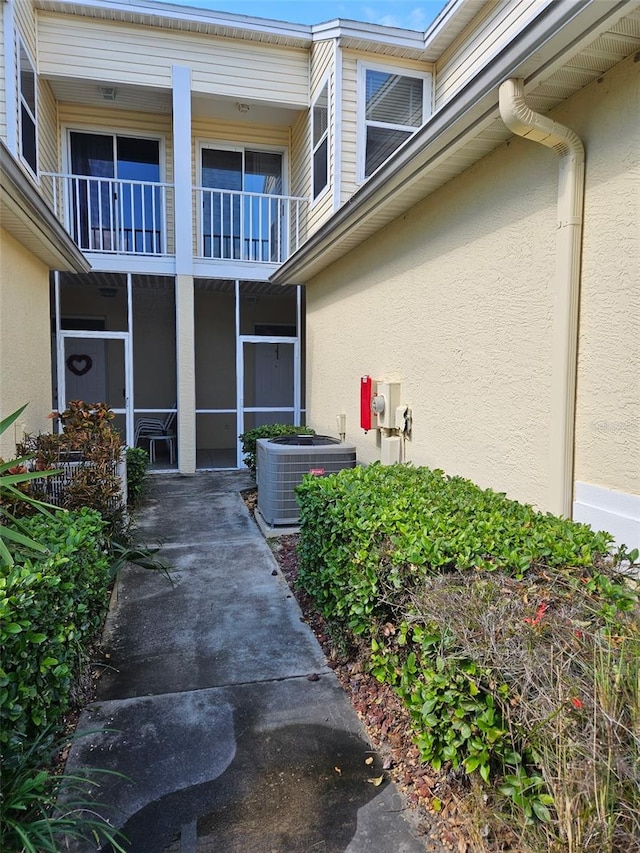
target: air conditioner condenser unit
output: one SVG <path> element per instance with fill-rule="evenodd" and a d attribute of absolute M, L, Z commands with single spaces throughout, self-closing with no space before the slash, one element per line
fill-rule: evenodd
<path fill-rule="evenodd" d="M 269 439 L 258 439 L 257 444 L 257 466 L 258 510 L 268 526 L 296 525 L 299 520 L 299 508 L 295 495 L 295 489 L 301 482 L 305 474 L 312 473 L 320 476 L 336 472 L 345 468 L 353 468 L 356 464 L 356 449 L 354 445 L 341 443 L 339 439 L 320 435 L 290 435 Z"/>

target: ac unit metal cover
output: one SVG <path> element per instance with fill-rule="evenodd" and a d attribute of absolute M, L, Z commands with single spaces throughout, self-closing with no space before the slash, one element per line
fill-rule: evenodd
<path fill-rule="evenodd" d="M 338 439 L 327 436 L 311 435 L 292 436 L 257 440 L 257 467 L 258 509 L 264 520 L 270 526 L 298 524 L 300 511 L 295 496 L 295 489 L 301 482 L 305 474 L 312 471 L 324 474 L 334 473 L 345 468 L 353 468 L 356 464 L 356 449 L 354 445 L 344 444 Z"/>

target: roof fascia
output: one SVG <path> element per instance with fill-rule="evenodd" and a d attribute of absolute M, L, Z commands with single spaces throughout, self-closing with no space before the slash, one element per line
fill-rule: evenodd
<path fill-rule="evenodd" d="M 68 6 L 68 14 L 74 14 L 83 9 L 90 11 L 107 9 L 130 16 L 135 15 L 151 18 L 159 18 L 168 23 L 187 22 L 237 31 L 241 29 L 275 37 L 298 40 L 301 46 L 309 46 L 311 42 L 311 26 L 240 15 L 190 7 L 184 7 L 153 0 L 138 0 L 131 2 L 124 0 L 81 0 L 77 2 L 70 0 L 57 0 L 53 5 L 44 0 L 36 0 L 36 7 L 44 11 L 60 11 L 61 6 Z"/>
<path fill-rule="evenodd" d="M 17 163 L 3 142 L 0 140 L 0 220 L 6 230 L 12 233 L 10 222 L 12 217 L 17 218 L 32 234 L 38 246 L 37 256 L 52 269 L 59 269 L 72 272 L 88 272 L 92 267 Z"/>
<path fill-rule="evenodd" d="M 428 48 L 435 39 L 445 39 L 445 45 L 457 36 L 460 28 L 456 20 L 460 12 L 478 0 L 449 0 L 426 32 L 342 19 L 337 19 L 314 25 L 304 25 L 269 19 L 176 5 L 155 0 L 87 0 L 69 0 L 36 0 L 36 9 L 59 12 L 61 7 L 68 6 L 68 14 L 77 14 L 79 10 L 95 11 L 108 9 L 126 15 L 160 19 L 168 23 L 186 22 L 230 30 L 236 34 L 239 29 L 285 39 L 299 41 L 301 47 L 308 47 L 314 42 L 332 39 L 351 39 L 365 44 L 378 43 L 382 45 L 421 52 Z"/>
<path fill-rule="evenodd" d="M 424 33 L 422 32 L 343 19 L 337 19 L 312 26 L 312 36 L 314 41 L 345 38 L 357 40 L 368 43 L 375 42 L 390 46 L 422 51 L 424 47 Z"/>
<path fill-rule="evenodd" d="M 545 68 L 558 61 L 558 56 L 569 51 L 584 38 L 588 29 L 596 30 L 601 22 L 618 19 L 636 4 L 633 0 L 625 0 L 605 5 L 596 0 L 555 0 L 520 33 L 518 39 L 508 44 L 494 60 L 466 84 L 459 93 L 434 114 L 431 120 L 403 145 L 391 159 L 376 173 L 269 278 L 275 284 L 305 284 L 308 277 L 315 275 L 336 259 L 323 263 L 323 254 L 374 214 L 379 213 L 380 207 L 414 181 L 424 168 L 439 158 L 498 110 L 498 86 L 511 76 L 524 76 L 526 84 L 532 84 Z M 563 31 L 574 21 L 588 13 L 589 18 L 581 31 L 572 38 L 565 36 L 567 43 L 559 44 L 554 56 L 540 61 L 535 69 L 527 64 L 544 45 L 563 40 Z"/>

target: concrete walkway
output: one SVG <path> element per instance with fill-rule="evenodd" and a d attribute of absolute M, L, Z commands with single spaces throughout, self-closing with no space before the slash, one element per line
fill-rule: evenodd
<path fill-rule="evenodd" d="M 382 774 L 377 756 L 370 766 L 364 761 L 373 754 L 360 724 L 279 571 L 270 550 L 246 510 L 238 491 L 252 484 L 247 474 L 236 471 L 155 477 L 138 524 L 140 541 L 162 544 L 162 557 L 175 568 L 174 587 L 159 573 L 129 567 L 120 578 L 106 625 L 105 642 L 109 666 L 100 680 L 97 701 L 83 713 L 77 730 L 87 732 L 74 743 L 67 772 L 87 767 L 117 770 L 129 777 L 104 776 L 95 797 L 99 810 L 128 836 L 130 853 L 387 853 L 423 853 L 426 843 L 414 834 L 402 796 L 386 779 L 378 788 L 366 780 Z M 76 851 L 95 850 L 95 846 L 76 846 Z"/>

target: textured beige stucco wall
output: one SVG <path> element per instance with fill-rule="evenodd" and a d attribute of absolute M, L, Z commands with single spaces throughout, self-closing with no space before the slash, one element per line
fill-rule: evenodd
<path fill-rule="evenodd" d="M 356 442 L 360 461 L 367 462 L 380 457 L 376 431 L 364 434 L 359 427 L 359 376 L 367 373 L 377 379 L 402 382 L 402 397 L 413 409 L 413 436 L 406 446 L 406 459 L 467 477 L 543 508 L 548 508 L 550 386 L 558 162 L 552 151 L 515 137 L 313 280 L 307 290 L 308 420 L 317 430 L 335 434 L 335 415 L 347 413 L 347 440 Z M 562 109 L 561 121 L 585 113 L 588 185 L 585 267 L 591 291 L 589 341 L 607 321 L 597 303 L 605 303 L 606 283 L 594 285 L 610 257 L 624 251 L 607 277 L 624 278 L 615 288 L 626 293 L 629 281 L 629 245 L 609 244 L 613 226 L 598 240 L 599 247 L 591 245 L 603 205 L 614 222 L 630 220 L 629 192 L 612 195 L 595 175 L 625 184 L 630 165 L 617 140 L 631 119 L 617 108 L 606 110 L 607 90 L 631 84 L 623 68 L 610 74 L 614 81 L 592 86 Z M 612 474 L 606 484 L 629 491 L 629 480 L 622 470 L 629 461 L 621 443 L 611 442 Z M 623 377 L 612 380 L 609 401 L 632 394 L 632 379 L 626 366 Z M 601 377 L 619 368 L 624 356 L 612 352 L 598 369 Z M 589 359 L 583 332 L 580 389 L 585 394 Z M 610 146 L 616 152 L 617 164 L 598 167 Z M 579 406 L 580 425 L 590 417 L 582 401 Z M 587 466 L 587 451 L 580 449 L 580 468 Z M 613 313 L 629 311 L 631 297 Z M 602 360 L 606 344 L 590 360 Z M 594 260 L 607 246 L 603 263 Z M 591 150 L 590 131 L 598 141 Z"/>
<path fill-rule="evenodd" d="M 49 299 L 49 272 L 47 267 L 25 249 L 6 230 L 0 229 L 0 418 L 4 418 L 25 403 L 29 404 L 19 421 L 0 438 L 0 456 L 8 460 L 15 452 L 15 442 L 21 438 L 24 432 L 44 432 L 50 430 L 51 422 L 47 417 L 51 410 L 51 345 Z"/>
<path fill-rule="evenodd" d="M 558 112 L 560 120 L 571 121 L 571 126 L 585 139 L 587 155 L 584 242 L 582 270 L 576 420 L 575 480 L 640 495 L 640 294 L 640 65 L 631 58 L 573 99 L 569 108 Z"/>

